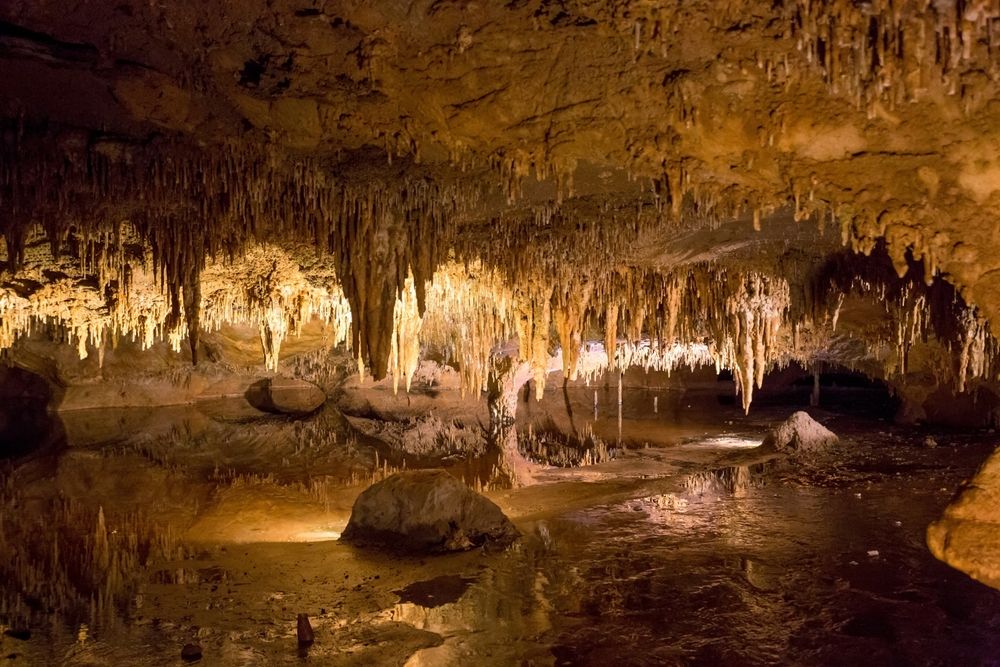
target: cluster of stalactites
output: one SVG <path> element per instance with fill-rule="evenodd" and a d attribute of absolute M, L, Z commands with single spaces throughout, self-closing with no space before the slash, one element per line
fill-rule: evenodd
<path fill-rule="evenodd" d="M 70 237 L 83 239 L 85 248 L 97 239 L 103 254 L 92 258 L 77 248 L 78 257 L 85 264 L 95 258 L 100 283 L 122 278 L 129 261 L 123 261 L 123 223 L 150 252 L 153 270 L 170 302 L 172 330 L 185 323 L 194 355 L 200 327 L 200 272 L 215 258 L 235 259 L 255 243 L 306 244 L 331 256 L 343 290 L 353 312 L 353 342 L 379 378 L 384 375 L 391 344 L 394 296 L 402 292 L 407 275 L 413 273 L 418 304 L 422 304 L 424 286 L 437 266 L 437 248 L 448 248 L 446 219 L 478 201 L 479 188 L 439 184 L 425 177 L 399 177 L 398 173 L 354 183 L 335 178 L 323 164 L 308 158 L 292 158 L 263 147 L 234 142 L 207 147 L 163 139 L 143 146 L 108 140 L 92 134 L 31 126 L 19 121 L 0 125 L 0 234 L 6 241 L 7 269 L 16 275 L 23 263 L 26 237 L 33 228 L 41 226 L 56 256 Z M 275 319 L 261 335 L 280 344 L 283 334 Z"/>
<path fill-rule="evenodd" d="M 41 244 L 30 244 L 17 277 L 7 275 L 0 287 L 0 349 L 11 347 L 17 339 L 44 325 L 75 345 L 82 360 L 94 349 L 102 356 L 107 342 L 114 344 L 122 337 L 132 338 L 143 350 L 164 339 L 178 352 L 187 333 L 186 317 L 174 318 L 172 306 L 152 273 L 149 249 L 129 261 L 122 273 L 127 279 L 102 279 L 93 265 L 64 260 L 60 266 L 73 276 L 51 281 L 44 273 L 58 259 L 39 251 Z M 308 277 L 287 252 L 271 245 L 253 246 L 237 260 L 209 262 L 199 277 L 201 326 L 212 332 L 224 324 L 245 325 L 259 328 L 266 368 L 276 370 L 281 344 L 288 334 L 298 334 L 303 324 L 316 317 L 332 328 L 332 343 L 339 344 L 346 340 L 350 324 L 350 312 L 342 292 L 331 272 Z"/>
<path fill-rule="evenodd" d="M 995 57 L 995 21 L 1000 15 L 1000 4 L 994 0 L 977 0 L 970 2 L 910 2 L 898 0 L 879 0 L 859 4 L 849 0 L 799 0 L 795 5 L 791 28 L 799 49 L 812 62 L 819 66 L 833 91 L 853 97 L 859 107 L 886 100 L 892 106 L 912 99 L 921 91 L 939 84 L 950 94 L 961 94 L 963 67 L 972 63 L 990 63 Z"/>
<path fill-rule="evenodd" d="M 330 341 L 335 346 L 346 341 L 350 330 L 351 314 L 342 290 L 331 272 L 309 276 L 288 252 L 273 245 L 252 246 L 237 262 L 211 262 L 201 273 L 201 309 L 203 313 L 202 324 L 206 330 L 213 331 L 225 324 L 252 326 L 258 328 L 266 369 L 277 371 L 281 346 L 287 336 L 299 334 L 303 325 L 316 318 L 331 328 Z M 298 248 L 299 254 L 309 254 L 308 248 Z"/>
<path fill-rule="evenodd" d="M 852 294 L 881 303 L 886 320 L 870 322 L 863 333 L 867 347 L 873 352 L 884 349 L 890 353 L 870 356 L 882 359 L 884 377 L 903 376 L 908 372 L 910 351 L 916 343 L 926 341 L 933 336 L 944 348 L 953 352 L 952 363 L 943 366 L 938 379 L 963 391 L 970 379 L 997 379 L 998 346 L 988 324 L 975 307 L 967 305 L 951 286 L 934 275 L 926 256 L 923 262 L 914 261 L 913 255 L 897 258 L 888 244 L 880 243 L 869 249 L 869 256 L 843 254 L 830 260 L 818 279 L 818 293 L 811 296 L 817 305 L 824 304 L 833 311 L 832 328 L 836 331 L 839 312 L 846 296 Z"/>
<path fill-rule="evenodd" d="M 962 331 L 961 348 L 959 358 L 959 368 L 957 386 L 959 391 L 964 391 L 969 378 L 995 378 L 995 364 L 997 356 L 997 342 L 991 333 L 987 322 L 972 309 L 968 309 L 963 315 L 961 323 Z"/>
<path fill-rule="evenodd" d="M 610 368 L 622 369 L 637 365 L 649 370 L 669 370 L 681 364 L 699 365 L 710 360 L 719 367 L 734 369 L 745 410 L 749 408 L 754 385 L 760 387 L 766 370 L 785 356 L 790 335 L 786 335 L 790 298 L 788 282 L 757 273 L 737 273 L 701 266 L 669 273 L 624 271 L 585 275 L 578 271 L 548 284 L 529 280 L 514 292 L 515 321 L 520 359 L 530 365 L 537 398 L 542 394 L 551 359 L 550 331 L 554 329 L 559 339 L 564 376 L 570 380 Z M 593 368 L 593 355 L 584 355 L 588 361 L 581 369 L 581 350 L 586 349 L 590 331 L 604 318 L 604 363 Z"/>
<path fill-rule="evenodd" d="M 619 344 L 613 358 L 609 360 L 609 365 L 614 368 L 640 367 L 648 371 L 661 371 L 670 374 L 676 369 L 683 367 L 693 370 L 716 362 L 709 345 L 700 342 L 686 343 L 675 342 L 668 344 L 647 340 L 637 342 L 626 341 Z"/>
<path fill-rule="evenodd" d="M 39 228 L 24 234 L 18 260 L 21 265 L 18 273 L 0 272 L 0 350 L 12 346 L 18 338 L 43 328 L 75 346 L 81 359 L 86 359 L 94 349 L 101 360 L 107 343 L 115 344 L 122 336 L 134 339 L 145 349 L 163 338 L 178 346 L 185 333 L 182 323 L 168 323 L 171 307 L 151 273 L 149 256 L 126 230 L 115 230 L 112 234 L 72 239 L 76 258 L 71 258 L 61 251 L 54 257 Z M 9 263 L 13 249 L 6 243 L 1 258 Z"/>
<path fill-rule="evenodd" d="M 786 327 L 790 300 L 789 284 L 781 279 L 775 279 L 756 273 L 724 276 L 720 283 L 725 289 L 716 291 L 708 304 L 712 347 L 717 366 L 732 370 L 744 411 L 748 412 L 752 401 L 754 388 L 761 388 L 766 371 L 775 364 L 787 349 L 782 343 L 781 330 Z"/>
<path fill-rule="evenodd" d="M 446 361 L 457 362 L 460 374 L 462 392 L 476 395 L 485 390 L 494 349 L 513 337 L 515 312 L 514 299 L 510 286 L 501 278 L 497 271 L 486 269 L 479 261 L 468 264 L 451 261 L 442 265 L 435 274 L 427 296 L 427 306 L 421 331 L 421 339 L 426 345 L 442 352 Z"/>

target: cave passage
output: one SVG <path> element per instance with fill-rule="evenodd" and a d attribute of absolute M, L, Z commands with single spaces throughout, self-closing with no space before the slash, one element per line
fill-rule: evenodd
<path fill-rule="evenodd" d="M 475 3 L 317 0 L 49 2 L 0 2 L 0 656 L 11 665 L 608 665 L 990 665 L 1000 652 L 1000 346 L 992 330 L 1000 316 L 1000 65 L 998 1 L 525 0 Z"/>

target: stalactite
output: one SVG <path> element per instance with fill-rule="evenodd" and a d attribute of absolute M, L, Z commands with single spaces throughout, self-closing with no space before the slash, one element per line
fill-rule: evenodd
<path fill-rule="evenodd" d="M 1000 15 L 1000 8 L 994 3 L 903 3 L 887 0 L 859 4 L 843 0 L 798 0 L 791 4 L 790 32 L 808 61 L 821 70 L 827 83 L 834 92 L 844 95 L 870 111 L 877 102 L 884 101 L 892 107 L 915 98 L 935 77 L 951 95 L 957 92 L 962 63 L 991 59 L 993 24 Z"/>
<path fill-rule="evenodd" d="M 444 353 L 445 359 L 458 361 L 463 392 L 479 393 L 484 390 L 495 346 L 505 343 L 513 336 L 515 311 L 513 296 L 509 287 L 496 271 L 485 269 L 479 262 L 468 265 L 448 261 L 435 274 L 428 295 L 428 306 L 424 315 L 421 337 L 423 343 Z"/>
<path fill-rule="evenodd" d="M 609 368 L 613 369 L 617 367 L 616 362 L 618 346 L 618 322 L 619 304 L 612 302 L 605 307 L 605 350 L 608 356 Z"/>
<path fill-rule="evenodd" d="M 518 340 L 519 358 L 530 365 L 535 386 L 535 395 L 537 400 L 542 400 L 548 372 L 549 352 L 549 339 L 551 323 L 551 304 L 552 286 L 533 283 L 524 292 L 515 295 L 517 314 L 515 324 Z"/>
<path fill-rule="evenodd" d="M 584 319 L 588 306 L 593 285 L 588 282 L 581 283 L 579 280 L 561 284 L 554 292 L 552 305 L 556 329 L 561 345 L 564 377 L 570 380 L 576 380 L 579 355 L 583 340 Z"/>
<path fill-rule="evenodd" d="M 422 321 L 418 306 L 414 279 L 412 275 L 407 278 L 403 289 L 397 298 L 394 307 L 392 343 L 389 361 L 389 371 L 392 376 L 393 392 L 397 393 L 400 380 L 404 380 L 406 392 L 409 391 L 412 377 L 418 367 L 420 355 L 420 334 Z"/>
<path fill-rule="evenodd" d="M 201 321 L 198 272 L 213 257 L 237 258 L 254 242 L 307 243 L 333 255 L 344 292 L 354 313 L 354 347 L 378 378 L 386 373 L 391 340 L 393 303 L 409 272 L 413 272 L 418 304 L 422 310 L 425 286 L 437 265 L 439 248 L 449 245 L 441 236 L 449 232 L 445 217 L 478 200 L 476 188 L 438 185 L 425 178 L 405 176 L 390 184 L 375 179 L 360 185 L 335 180 L 324 167 L 307 158 L 289 158 L 273 150 L 234 143 L 203 147 L 172 139 L 160 139 L 145 145 L 118 143 L 90 135 L 75 136 L 73 142 L 56 141 L 56 131 L 43 125 L 27 127 L 21 122 L 0 141 L 0 231 L 5 239 L 8 272 L 21 267 L 25 236 L 36 220 L 51 221 L 43 226 L 53 251 L 63 247 L 67 219 L 75 222 L 84 250 L 77 255 L 86 274 L 96 266 L 102 286 L 115 274 L 119 279 L 138 264 L 120 251 L 132 233 L 151 250 L 152 268 L 173 307 L 166 330 L 174 333 L 184 321 L 194 357 Z M 122 220 L 128 220 L 128 234 L 122 235 Z"/>

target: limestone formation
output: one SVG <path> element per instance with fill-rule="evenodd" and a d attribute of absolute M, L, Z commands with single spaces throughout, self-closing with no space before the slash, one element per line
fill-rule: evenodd
<path fill-rule="evenodd" d="M 374 485 L 362 493 L 355 503 L 342 539 L 350 542 L 423 552 L 459 551 L 482 546 L 505 546 L 516 539 L 519 533 L 496 505 L 442 470 L 423 470 L 398 473 Z"/>
<path fill-rule="evenodd" d="M 275 377 L 258 381 L 249 388 L 245 395 L 248 402 L 258 409 L 268 412 L 293 415 L 304 415 L 314 412 L 321 407 L 326 400 L 326 394 L 316 386 L 306 381 L 279 377 Z"/>
<path fill-rule="evenodd" d="M 793 414 L 785 421 L 771 430 L 762 441 L 761 448 L 796 455 L 809 455 L 821 452 L 840 441 L 834 433 L 815 420 L 807 412 L 799 411 Z"/>
<path fill-rule="evenodd" d="M 545 2 L 468 9 L 434 5 L 402 14 L 386 1 L 306 11 L 285 2 L 235 7 L 216 2 L 153 8 L 129 2 L 110 13 L 83 2 L 60 8 L 12 1 L 0 13 L 5 71 L 0 173 L 4 276 L 0 280 L 0 348 L 41 327 L 99 357 L 122 336 L 187 346 L 197 359 L 202 333 L 231 322 L 257 326 L 266 370 L 277 371 L 283 344 L 313 316 L 330 324 L 332 345 L 348 340 L 361 371 L 405 387 L 428 346 L 457 363 L 469 391 L 483 391 L 492 348 L 517 337 L 520 358 L 533 366 L 536 392 L 544 392 L 546 359 L 558 345 L 568 377 L 584 342 L 602 338 L 608 350 L 622 342 L 707 343 L 712 363 L 734 371 L 746 410 L 765 371 L 790 359 L 811 362 L 827 351 L 799 346 L 835 332 L 845 297 L 863 291 L 889 310 L 883 330 L 845 333 L 867 340 L 865 359 L 838 359 L 855 367 L 873 363 L 888 381 L 906 373 L 909 351 L 931 329 L 950 356 L 944 380 L 958 388 L 995 378 L 995 346 L 987 319 L 1000 311 L 988 203 L 998 190 L 990 155 L 994 137 L 992 24 L 1000 14 L 990 3 L 781 3 L 766 9 L 752 3 L 630 2 L 569 4 L 561 13 Z M 815 282 L 839 242 L 862 255 L 885 255 L 892 274 L 957 285 L 955 322 L 940 328 L 946 302 L 867 274 L 829 289 Z M 66 72 L 78 72 L 76 113 L 63 106 Z M 814 248 L 812 257 L 791 257 L 787 245 Z M 809 230 L 785 231 L 782 220 L 801 222 Z"/>
<path fill-rule="evenodd" d="M 49 2 L 6 0 L 0 7 L 0 349 L 1 361 L 44 377 L 54 408 L 186 403 L 209 394 L 221 376 L 316 378 L 391 379 L 393 392 L 408 392 L 421 361 L 435 360 L 456 370 L 466 396 L 490 403 L 490 439 L 515 447 L 511 402 L 525 381 L 540 400 L 555 377 L 589 382 L 608 369 L 665 370 L 704 365 L 731 373 L 746 414 L 769 371 L 837 365 L 886 384 L 901 400 L 900 421 L 974 420 L 983 427 L 1000 423 L 1000 347 L 992 331 L 1000 314 L 1000 61 L 998 0 L 559 0 L 466 3 L 316 0 Z M 250 403 L 281 412 L 305 413 L 322 402 L 318 393 L 270 384 L 249 391 Z M 127 359 L 136 359 L 134 377 L 123 380 Z M 196 368 L 179 370 L 181 351 Z"/>
<path fill-rule="evenodd" d="M 934 556 L 975 579 L 995 588 L 1000 588 L 1000 521 L 997 516 L 997 504 L 1000 500 L 1000 457 L 995 452 L 957 495 L 938 520 L 927 528 L 927 544 Z"/>

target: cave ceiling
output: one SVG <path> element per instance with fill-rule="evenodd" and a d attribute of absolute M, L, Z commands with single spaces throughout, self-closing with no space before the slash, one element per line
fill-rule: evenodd
<path fill-rule="evenodd" d="M 1000 242 L 994 214 L 1000 193 L 1000 1 L 839 1 L 512 0 L 508 2 L 382 1 L 113 2 L 9 0 L 0 7 L 0 224 L 5 262 L 0 289 L 0 344 L 10 348 L 26 331 L 55 323 L 85 355 L 122 335 L 187 344 L 197 357 L 199 332 L 233 321 L 258 327 L 267 367 L 276 368 L 282 340 L 314 316 L 328 322 L 371 374 L 407 377 L 423 344 L 443 347 L 460 362 L 465 382 L 480 389 L 492 347 L 516 339 L 520 357 L 539 366 L 557 344 L 568 376 L 576 373 L 573 350 L 589 340 L 709 341 L 715 363 L 736 369 L 745 388 L 783 358 L 844 360 L 900 370 L 915 340 L 939 338 L 957 382 L 995 376 L 989 320 L 1000 314 Z M 856 278 L 829 281 L 832 266 Z"/>

